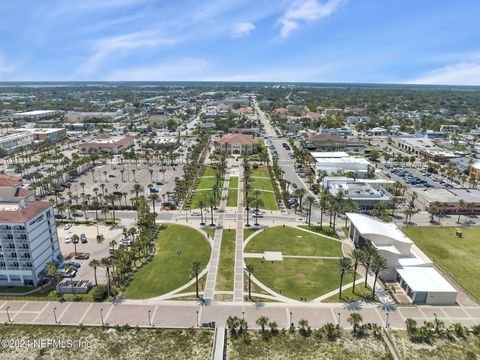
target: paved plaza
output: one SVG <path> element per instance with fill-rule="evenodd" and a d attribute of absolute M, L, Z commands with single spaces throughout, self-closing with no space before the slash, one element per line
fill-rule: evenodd
<path fill-rule="evenodd" d="M 152 326 L 166 328 L 194 327 L 203 323 L 215 321 L 216 325 L 224 325 L 229 315 L 244 318 L 252 329 L 259 328 L 254 322 L 261 316 L 266 316 L 272 321 L 276 321 L 281 328 L 287 328 L 292 321 L 296 325 L 300 319 L 307 319 L 312 327 L 317 328 L 327 323 L 338 323 L 345 328 L 351 328 L 346 319 L 352 311 L 359 312 L 362 316 L 365 323 L 376 323 L 382 326 L 387 326 L 387 312 L 376 305 L 366 305 L 351 310 L 347 305 L 337 304 L 315 304 L 249 303 L 228 303 L 216 302 L 206 307 L 197 302 L 173 301 L 164 301 L 158 304 L 128 303 L 115 305 L 110 303 L 49 302 L 41 301 L 0 301 L 0 322 L 9 322 L 20 324 L 55 324 L 55 319 L 59 325 L 88 325 L 99 326 L 103 323 L 111 326 L 128 324 L 132 326 Z M 411 318 L 420 323 L 424 321 L 434 321 L 436 313 L 437 319 L 444 321 L 446 326 L 458 322 L 466 326 L 480 324 L 480 307 L 463 307 L 401 306 L 392 311 L 388 311 L 388 326 L 393 329 L 405 329 L 405 319 Z"/>

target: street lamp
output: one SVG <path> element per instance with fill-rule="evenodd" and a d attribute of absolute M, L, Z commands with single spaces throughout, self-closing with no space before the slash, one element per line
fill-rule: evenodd
<path fill-rule="evenodd" d="M 388 330 L 389 326 L 389 313 L 390 312 L 386 311 L 386 321 L 385 328 L 387 328 Z"/>
<path fill-rule="evenodd" d="M 435 313 L 433 313 L 435 320 L 434 319 L 435 325 L 435 330 L 437 333 L 438 329 L 438 323 L 437 314 Z"/>
<path fill-rule="evenodd" d="M 292 328 L 293 326 L 293 313 L 292 312 L 288 313 L 290 314 L 290 322 Z"/>
<path fill-rule="evenodd" d="M 149 326 L 152 326 L 151 319 L 151 311 L 149 308 L 148 313 L 148 318 Z"/>
<path fill-rule="evenodd" d="M 245 313 L 246 312 L 242 311 L 242 318 L 244 321 L 245 317 L 245 315 L 244 317 Z"/>
<path fill-rule="evenodd" d="M 100 311 L 101 321 L 102 325 L 104 325 L 103 312 L 103 308 L 101 308 Z"/>
<path fill-rule="evenodd" d="M 10 307 L 9 305 L 6 309 L 6 311 L 9 324 L 11 321 L 9 311 Z"/>
<path fill-rule="evenodd" d="M 197 327 L 201 326 L 199 324 L 199 310 L 196 311 L 197 321 Z"/>
<path fill-rule="evenodd" d="M 56 315 L 56 309 L 58 308 L 54 307 L 53 309 L 53 313 L 55 322 L 55 324 L 59 324 L 58 323 Z"/>
<path fill-rule="evenodd" d="M 339 312 L 337 313 L 338 317 L 338 326 L 340 326 L 341 313 Z"/>

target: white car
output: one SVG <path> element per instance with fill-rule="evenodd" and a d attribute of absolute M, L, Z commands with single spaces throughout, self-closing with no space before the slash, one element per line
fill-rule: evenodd
<path fill-rule="evenodd" d="M 72 240 L 70 236 L 69 235 L 65 235 L 64 237 L 64 241 L 66 245 L 67 244 L 71 243 Z"/>
<path fill-rule="evenodd" d="M 197 211 L 194 211 L 189 214 L 192 216 L 201 216 L 201 213 Z"/>
<path fill-rule="evenodd" d="M 72 224 L 70 223 L 64 225 L 64 230 L 69 230 L 72 226 Z"/>

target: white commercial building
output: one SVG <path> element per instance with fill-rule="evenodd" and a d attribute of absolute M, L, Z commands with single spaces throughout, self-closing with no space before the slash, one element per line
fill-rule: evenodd
<path fill-rule="evenodd" d="M 391 196 L 382 186 L 388 183 L 394 183 L 393 181 L 380 179 L 378 180 L 354 179 L 346 177 L 327 177 L 329 176 L 323 178 L 323 188 L 333 196 L 337 196 L 342 193 L 344 199 L 350 199 L 357 203 L 360 210 L 368 210 L 373 208 L 376 203 L 390 204 Z"/>
<path fill-rule="evenodd" d="M 56 259 L 60 253 L 53 208 L 48 202 L 36 201 L 28 203 L 24 201 L 17 205 L 3 206 L 0 211 L 0 285 L 7 286 L 38 286 L 41 279 L 40 273 L 45 269 L 47 263 Z"/>
<path fill-rule="evenodd" d="M 347 213 L 347 216 L 351 223 L 349 230 L 349 236 L 357 247 L 371 245 L 375 247 L 380 255 L 387 259 L 387 270 L 381 273 L 380 277 L 384 280 L 397 281 L 413 302 L 417 304 L 444 305 L 452 305 L 456 303 L 457 292 L 434 267 L 432 262 L 395 224 L 381 222 L 363 214 Z"/>
<path fill-rule="evenodd" d="M 28 132 L 21 132 L 17 133 L 14 133 L 0 137 L 0 151 L 1 155 L 7 155 L 11 154 L 15 152 L 20 148 L 25 147 L 32 145 L 33 141 L 33 135 Z"/>
<path fill-rule="evenodd" d="M 344 152 L 311 152 L 311 154 L 315 160 L 316 173 L 318 174 L 322 171 L 326 171 L 327 175 L 350 172 L 353 172 L 358 177 L 366 177 L 369 164 L 370 164 L 364 157 L 358 156 L 351 156 Z"/>

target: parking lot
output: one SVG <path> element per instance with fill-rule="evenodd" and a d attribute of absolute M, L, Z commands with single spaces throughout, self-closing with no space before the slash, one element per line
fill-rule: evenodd
<path fill-rule="evenodd" d="M 65 199 L 69 199 L 68 192 L 70 191 L 82 201 L 82 193 L 87 194 L 93 197 L 100 195 L 114 194 L 122 196 L 122 205 L 125 205 L 125 195 L 126 195 L 128 205 L 136 195 L 133 189 L 135 184 L 138 184 L 144 189 L 138 194 L 148 196 L 150 192 L 148 185 L 152 184 L 155 189 L 158 189 L 158 194 L 162 197 L 169 192 L 174 190 L 175 186 L 174 178 L 182 176 L 183 172 L 181 166 L 166 166 L 140 163 L 136 164 L 107 164 L 95 167 L 93 173 L 89 171 L 81 175 L 74 180 L 70 189 L 66 188 L 61 194 Z"/>
<path fill-rule="evenodd" d="M 63 226 L 58 226 L 57 230 L 61 252 L 64 257 L 66 257 L 75 251 L 75 247 L 72 241 L 67 245 L 64 240 L 66 236 L 72 237 L 75 234 L 79 236 L 85 234 L 88 242 L 84 244 L 79 241 L 76 245 L 77 253 L 85 253 L 89 254 L 89 258 L 85 260 L 80 260 L 72 258 L 71 260 L 80 264 L 81 265 L 74 279 L 81 280 L 89 280 L 94 282 L 93 268 L 87 266 L 92 259 L 100 260 L 102 258 L 109 256 L 110 241 L 115 240 L 119 244 L 122 237 L 122 229 L 119 228 L 111 230 L 109 226 L 99 225 L 93 225 L 73 224 L 71 228 L 66 231 Z M 97 270 L 97 278 L 100 283 L 106 280 L 105 271 Z M 96 240 L 97 232 L 98 227 L 98 233 L 103 235 L 105 239 L 100 245 Z"/>

